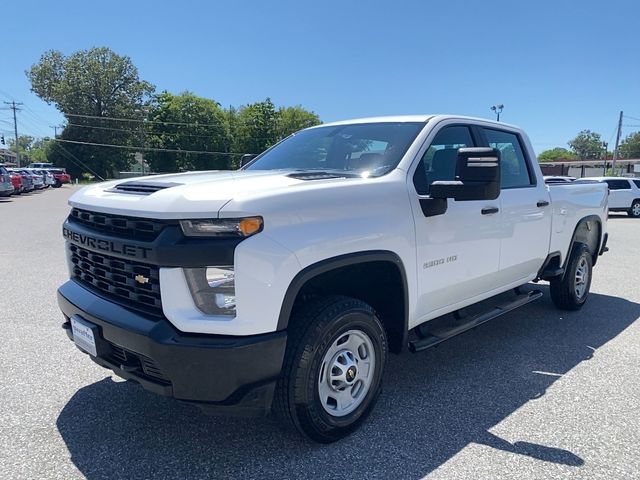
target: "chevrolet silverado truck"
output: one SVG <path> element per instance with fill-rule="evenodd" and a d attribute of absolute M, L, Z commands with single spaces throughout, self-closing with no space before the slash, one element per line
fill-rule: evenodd
<path fill-rule="evenodd" d="M 588 298 L 593 266 L 606 248 L 607 193 L 606 184 L 546 185 L 530 143 L 523 130 L 501 123 L 458 116 L 436 115 L 371 118 L 326 124 L 292 134 L 235 171 L 202 171 L 111 181 L 82 188 L 69 199 L 71 211 L 63 226 L 70 278 L 57 292 L 68 337 L 95 362 L 153 392 L 196 404 L 207 412 L 264 413 L 272 409 L 285 422 L 316 442 L 333 442 L 351 433 L 366 419 L 380 394 L 388 352 L 420 351 L 539 298 L 543 292 L 520 287 L 532 281 L 548 281 L 551 298 L 559 309 L 579 310 Z M 480 311 L 469 315 L 470 308 L 489 303 Z"/>

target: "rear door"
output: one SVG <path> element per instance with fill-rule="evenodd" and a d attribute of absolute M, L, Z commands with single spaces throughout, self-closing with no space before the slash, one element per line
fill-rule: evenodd
<path fill-rule="evenodd" d="M 609 187 L 609 209 L 627 209 L 631 207 L 631 204 L 634 199 L 633 191 L 629 180 L 623 179 L 606 179 L 605 181 Z"/>
<path fill-rule="evenodd" d="M 552 215 L 549 192 L 543 181 L 539 181 L 532 162 L 533 153 L 528 151 L 524 140 L 518 132 L 505 129 L 483 127 L 482 131 L 488 146 L 498 149 L 501 153 L 501 240 L 499 273 L 497 277 L 497 283 L 504 285 L 529 281 L 536 274 L 548 255 Z"/>

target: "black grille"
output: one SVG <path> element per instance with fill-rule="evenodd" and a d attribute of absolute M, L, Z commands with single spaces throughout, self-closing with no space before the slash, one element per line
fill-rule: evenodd
<path fill-rule="evenodd" d="M 157 364 L 150 358 L 123 348 L 110 342 L 111 352 L 108 359 L 118 367 L 124 366 L 129 371 L 133 370 L 137 374 L 163 384 L 170 384 L 170 381 L 165 376 Z"/>
<path fill-rule="evenodd" d="M 104 295 L 120 304 L 159 316 L 162 314 L 158 267 L 128 260 L 124 260 L 109 256 L 92 252 L 73 244 L 69 244 L 72 278 Z"/>
<path fill-rule="evenodd" d="M 94 212 L 73 208 L 68 219 L 73 223 L 78 223 L 86 226 L 96 231 L 105 232 L 129 239 L 149 241 L 154 240 L 169 222 L 160 220 L 147 219 Z"/>

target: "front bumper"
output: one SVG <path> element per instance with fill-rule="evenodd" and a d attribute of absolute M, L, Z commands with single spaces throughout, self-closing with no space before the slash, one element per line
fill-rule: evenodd
<path fill-rule="evenodd" d="M 276 381 L 281 370 L 286 343 L 286 332 L 239 337 L 181 333 L 165 319 L 147 317 L 106 300 L 87 290 L 71 279 L 58 289 L 58 302 L 66 320 L 63 326 L 71 339 L 70 317 L 78 316 L 97 326 L 98 355 L 91 358 L 98 364 L 115 372 L 118 376 L 138 382 L 147 390 L 197 404 L 206 411 L 249 415 L 265 413 L 270 408 Z"/>

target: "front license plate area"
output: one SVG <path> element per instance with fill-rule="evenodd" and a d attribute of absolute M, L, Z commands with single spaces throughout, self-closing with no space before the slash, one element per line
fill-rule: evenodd
<path fill-rule="evenodd" d="M 70 318 L 74 342 L 79 348 L 93 356 L 97 356 L 96 342 L 97 326 L 77 316 L 74 316 Z"/>

